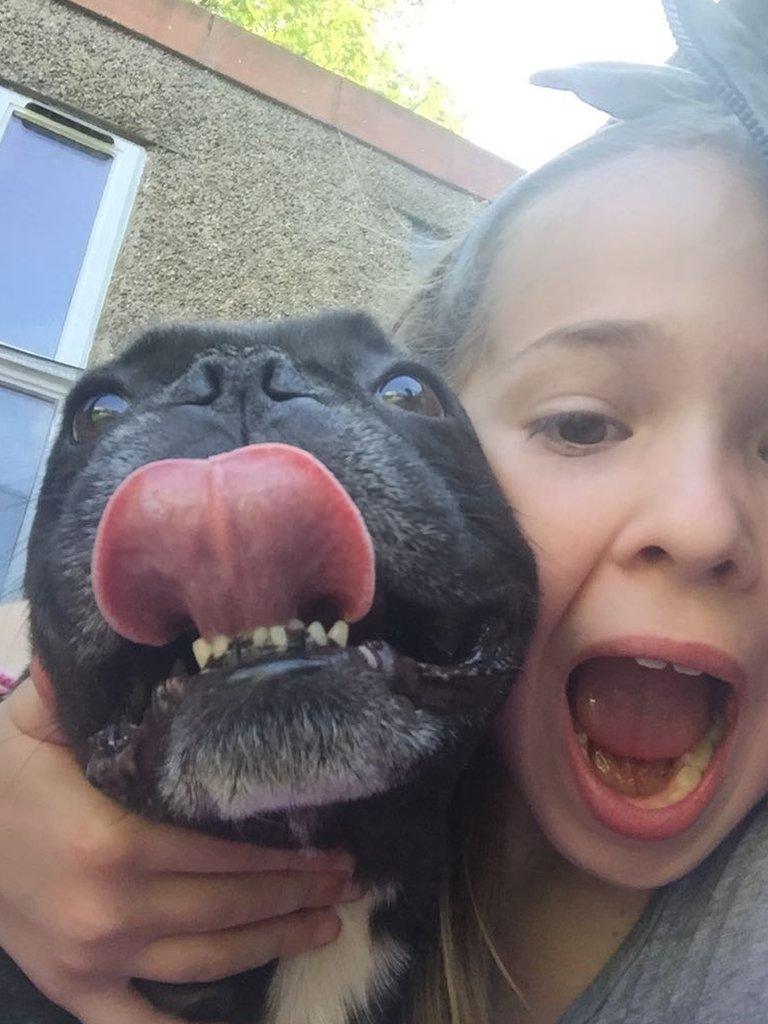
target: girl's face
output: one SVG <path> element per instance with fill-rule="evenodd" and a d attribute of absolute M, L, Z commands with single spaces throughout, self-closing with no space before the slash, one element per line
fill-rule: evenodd
<path fill-rule="evenodd" d="M 687 872 L 720 842 L 768 788 L 768 207 L 746 176 L 713 153 L 638 154 L 591 170 L 543 197 L 516 218 L 488 291 L 495 297 L 488 352 L 467 383 L 462 396 L 502 484 L 537 555 L 542 593 L 540 620 L 525 668 L 502 717 L 499 732 L 504 755 L 545 833 L 564 856 L 597 876 L 631 887 L 655 887 Z"/>

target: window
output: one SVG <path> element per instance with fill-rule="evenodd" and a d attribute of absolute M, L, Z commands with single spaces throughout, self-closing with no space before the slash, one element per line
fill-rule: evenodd
<path fill-rule="evenodd" d="M 58 426 L 60 405 L 79 374 L 75 368 L 18 352 L 0 344 L 0 513 L 0 604 L 19 596 L 23 577 L 26 542 L 34 510 L 34 502 L 42 477 L 46 454 Z"/>
<path fill-rule="evenodd" d="M 88 359 L 96 327 L 143 168 L 144 156 L 141 148 L 0 87 L 0 453 L 0 603 L 20 594 L 26 541 L 48 449 L 57 428 L 62 400 Z"/>

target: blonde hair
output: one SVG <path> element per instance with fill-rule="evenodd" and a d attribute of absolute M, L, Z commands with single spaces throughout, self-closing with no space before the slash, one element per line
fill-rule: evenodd
<path fill-rule="evenodd" d="M 420 975 L 416 980 L 410 1024 L 491 1024 L 493 982 L 500 978 L 518 995 L 521 1011 L 525 1009 L 524 1001 L 496 951 L 491 932 L 492 907 L 498 904 L 498 884 L 503 868 L 504 842 L 498 826 L 501 795 L 500 781 L 504 770 L 490 742 L 486 741 L 465 774 L 455 801 L 451 832 L 453 840 L 452 855 L 441 887 L 439 913 L 439 927 L 433 936 Z"/>
<path fill-rule="evenodd" d="M 643 150 L 709 148 L 724 152 L 766 185 L 765 167 L 747 136 L 731 115 L 703 106 L 686 108 L 674 107 L 632 122 L 615 122 L 519 182 L 488 207 L 463 239 L 443 259 L 408 306 L 396 326 L 395 338 L 416 356 L 443 373 L 455 389 L 461 387 L 485 353 L 492 299 L 488 286 L 500 249 L 514 245 L 514 216 L 534 200 L 581 170 Z M 416 986 L 409 1024 L 491 1024 L 492 990 L 500 980 L 518 994 L 521 1021 L 527 1017 L 524 1000 L 494 948 L 489 922 L 493 920 L 492 908 L 498 905 L 498 887 L 503 878 L 504 836 L 499 824 L 504 815 L 500 784 L 504 768 L 490 750 L 490 741 L 469 767 L 455 802 L 452 829 L 455 847 L 441 892 L 439 925 Z"/>

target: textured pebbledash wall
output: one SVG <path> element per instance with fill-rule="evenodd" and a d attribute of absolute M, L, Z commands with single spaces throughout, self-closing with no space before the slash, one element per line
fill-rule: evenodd
<path fill-rule="evenodd" d="M 92 359 L 101 359 L 141 325 L 168 319 L 273 316 L 338 305 L 366 306 L 388 319 L 416 280 L 409 215 L 446 235 L 460 232 L 477 212 L 481 201 L 332 128 L 317 122 L 61 0 L 0 0 L 0 83 L 68 111 L 144 146 L 149 159 L 98 330 Z M 149 0 L 124 0 L 127 6 Z"/>

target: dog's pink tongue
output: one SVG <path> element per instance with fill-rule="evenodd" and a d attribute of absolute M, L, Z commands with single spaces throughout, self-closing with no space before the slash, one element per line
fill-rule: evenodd
<path fill-rule="evenodd" d="M 120 634 L 136 642 L 163 646 L 193 624 L 208 639 L 218 634 L 232 636 L 258 626 L 284 623 L 320 602 L 330 601 L 339 617 L 355 622 L 369 610 L 374 593 L 374 554 L 370 536 L 358 510 L 339 482 L 319 461 L 304 451 L 281 443 L 249 446 L 204 460 L 177 459 L 152 463 L 132 473 L 110 498 L 99 525 L 92 562 L 93 587 L 98 605 L 107 622 Z"/>
<path fill-rule="evenodd" d="M 577 722 L 594 744 L 613 755 L 648 760 L 675 759 L 697 743 L 709 724 L 709 691 L 706 677 L 693 677 L 680 674 L 670 667 L 662 669 L 646 668 L 630 658 L 599 657 L 591 660 L 578 667 L 572 675 L 572 701 Z"/>

